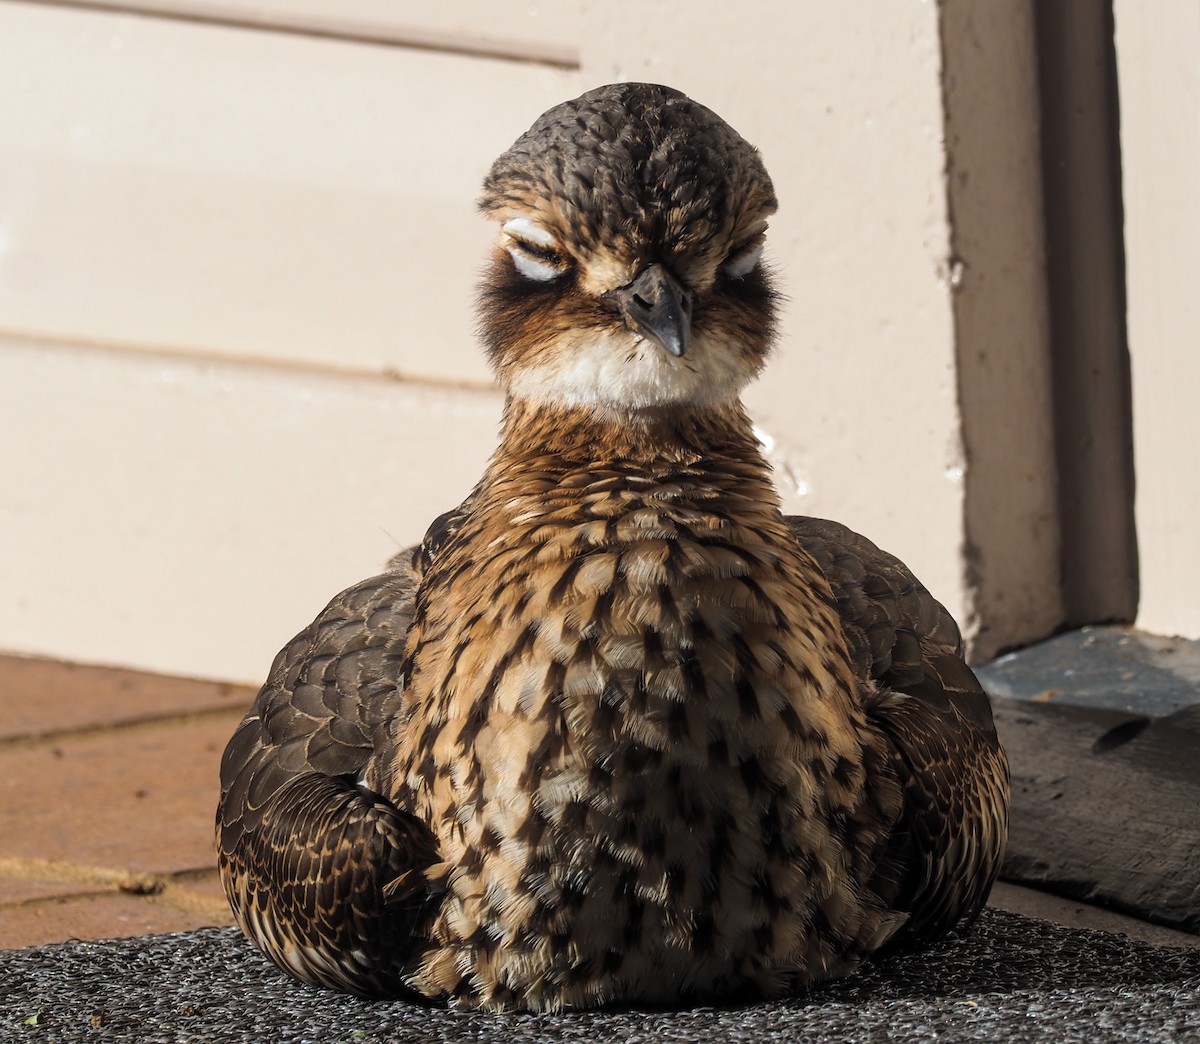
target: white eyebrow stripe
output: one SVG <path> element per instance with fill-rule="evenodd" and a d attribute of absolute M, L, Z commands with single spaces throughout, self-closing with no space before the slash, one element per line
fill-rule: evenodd
<path fill-rule="evenodd" d="M 760 243 L 755 247 L 742 253 L 727 264 L 725 268 L 728 275 L 734 278 L 742 278 L 756 267 L 763 253 L 764 244 Z"/>
<path fill-rule="evenodd" d="M 503 230 L 507 233 L 520 237 L 534 244 L 548 247 L 553 245 L 555 241 L 553 235 L 540 225 L 525 217 L 518 217 L 510 220 L 503 225 Z"/>
<path fill-rule="evenodd" d="M 527 278 L 539 281 L 549 281 L 563 274 L 564 270 L 530 256 L 519 248 L 514 246 L 508 248 L 518 271 Z"/>

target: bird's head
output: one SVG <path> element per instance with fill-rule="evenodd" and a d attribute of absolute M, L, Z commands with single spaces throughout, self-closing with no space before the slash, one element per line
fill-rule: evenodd
<path fill-rule="evenodd" d="M 714 113 L 671 88 L 627 82 L 599 88 L 549 110 L 496 161 L 485 180 L 480 208 L 501 225 L 497 246 L 480 294 L 481 327 L 490 360 L 508 395 L 519 400 L 597 408 L 618 413 L 682 409 L 730 401 L 758 373 L 771 346 L 774 329 L 774 296 L 761 257 L 768 218 L 777 207 L 772 184 L 756 150 Z"/>

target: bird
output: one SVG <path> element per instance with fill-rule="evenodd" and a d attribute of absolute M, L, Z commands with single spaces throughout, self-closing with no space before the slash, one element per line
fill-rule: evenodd
<path fill-rule="evenodd" d="M 478 296 L 480 338 L 505 400 L 498 444 L 476 488 L 379 574 L 342 592 L 276 656 L 261 691 L 224 751 L 215 838 L 220 876 L 239 927 L 268 957 L 297 980 L 353 994 L 497 1011 L 553 1012 L 624 1004 L 682 1005 L 786 996 L 850 973 L 873 954 L 920 947 L 972 922 L 988 898 L 1007 840 L 1009 773 L 986 694 L 968 664 L 957 623 L 903 563 L 839 522 L 786 515 L 741 394 L 774 350 L 779 299 L 763 250 L 777 195 L 759 152 L 718 115 L 672 87 L 629 82 L 600 87 L 549 109 L 489 168 L 478 207 L 499 229 Z"/>

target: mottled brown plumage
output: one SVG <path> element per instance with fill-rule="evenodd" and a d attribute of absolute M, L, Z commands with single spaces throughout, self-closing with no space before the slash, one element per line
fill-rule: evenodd
<path fill-rule="evenodd" d="M 408 994 L 501 1010 L 777 995 L 844 972 L 886 944 L 935 937 L 979 912 L 996 874 L 1006 833 L 1007 769 L 984 693 L 963 660 L 958 627 L 903 564 L 835 522 L 785 517 L 738 394 L 766 360 L 775 324 L 770 279 L 757 257 L 775 195 L 757 153 L 713 113 L 668 88 L 628 83 L 599 89 L 547 112 L 492 168 L 481 207 L 504 227 L 480 297 L 484 342 L 507 398 L 501 442 L 476 490 L 384 574 L 344 592 L 278 656 L 257 701 L 225 752 L 217 832 L 222 878 L 241 927 L 280 965 L 304 980 L 364 994 Z"/>

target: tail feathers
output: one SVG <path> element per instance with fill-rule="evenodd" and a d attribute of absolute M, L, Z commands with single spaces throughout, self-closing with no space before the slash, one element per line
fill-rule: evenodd
<path fill-rule="evenodd" d="M 937 687 L 934 694 L 886 694 L 869 711 L 888 741 L 903 793 L 903 810 L 880 870 L 897 884 L 896 904 L 910 912 L 910 920 L 898 937 L 916 940 L 938 936 L 963 921 L 972 922 L 982 908 L 1000 868 L 1006 839 L 1009 792 L 1008 765 L 992 725 L 986 698 L 976 683 L 973 691 L 953 692 Z"/>

